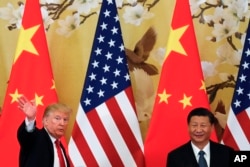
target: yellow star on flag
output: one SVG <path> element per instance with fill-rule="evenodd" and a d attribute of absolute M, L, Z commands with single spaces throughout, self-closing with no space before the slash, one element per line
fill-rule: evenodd
<path fill-rule="evenodd" d="M 201 80 L 201 84 L 202 84 L 200 88 L 200 90 L 204 90 L 206 93 L 206 88 L 204 80 Z"/>
<path fill-rule="evenodd" d="M 165 88 L 163 92 L 158 94 L 158 95 L 160 98 L 160 99 L 159 103 L 164 102 L 167 104 L 168 104 L 168 99 L 171 95 L 166 93 L 166 92 Z"/>
<path fill-rule="evenodd" d="M 183 99 L 179 101 L 179 102 L 183 104 L 183 109 L 184 109 L 188 106 L 192 106 L 191 101 L 190 103 L 192 96 L 188 97 L 187 98 L 186 94 L 184 94 Z"/>
<path fill-rule="evenodd" d="M 183 35 L 187 29 L 188 27 L 188 25 L 187 25 L 185 26 L 184 26 L 174 30 L 171 27 L 170 31 L 169 38 L 167 45 L 166 52 L 166 56 L 168 56 L 171 51 L 174 51 L 179 53 L 183 55 L 187 55 L 180 41 L 180 39 Z"/>
<path fill-rule="evenodd" d="M 26 29 L 25 30 L 22 26 L 20 31 L 19 40 L 17 45 L 14 61 L 15 63 L 16 61 L 21 54 L 23 50 L 25 50 L 36 55 L 38 55 L 38 53 L 34 45 L 31 40 L 34 35 L 40 26 L 41 25 L 36 25 L 36 26 Z"/>
<path fill-rule="evenodd" d="M 19 99 L 22 95 L 21 93 L 20 95 L 18 91 L 17 88 L 13 94 L 10 93 L 10 95 L 12 98 L 11 103 L 16 102 L 18 101 L 18 97 Z"/>
<path fill-rule="evenodd" d="M 52 85 L 50 89 L 55 89 L 56 87 L 55 86 L 55 82 L 52 78 Z"/>
<path fill-rule="evenodd" d="M 40 105 L 43 106 L 44 105 L 42 101 L 43 97 L 44 96 L 38 96 L 36 93 L 35 96 L 35 102 L 36 106 Z"/>

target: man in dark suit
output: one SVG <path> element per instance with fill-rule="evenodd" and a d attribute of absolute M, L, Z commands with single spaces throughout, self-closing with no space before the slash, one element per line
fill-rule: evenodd
<path fill-rule="evenodd" d="M 230 167 L 230 156 L 233 156 L 234 150 L 227 146 L 214 142 L 210 140 L 210 136 L 214 126 L 215 119 L 213 114 L 208 110 L 204 108 L 196 108 L 190 112 L 187 119 L 188 125 L 188 130 L 191 140 L 179 147 L 173 150 L 168 154 L 167 159 L 167 167 L 199 167 L 199 161 L 202 161 L 203 156 L 198 153 L 202 150 L 204 155 L 205 160 L 204 162 L 207 167 Z"/>
<path fill-rule="evenodd" d="M 37 109 L 35 104 L 24 97 L 18 99 L 19 104 L 19 108 L 23 111 L 26 116 L 25 120 L 23 122 L 20 126 L 18 130 L 17 135 L 20 146 L 19 163 L 19 167 L 69 167 L 70 165 L 68 157 L 64 147 L 59 141 L 60 139 L 65 133 L 68 123 L 71 111 L 69 107 L 63 104 L 57 103 L 47 106 L 44 112 L 43 117 L 43 128 L 39 130 L 36 126 L 36 121 L 35 121 Z M 54 141 L 58 141 L 58 152 L 57 150 L 57 146 Z"/>

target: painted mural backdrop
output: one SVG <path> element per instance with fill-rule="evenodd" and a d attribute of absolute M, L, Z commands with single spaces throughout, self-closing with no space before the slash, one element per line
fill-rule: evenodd
<path fill-rule="evenodd" d="M 211 106 L 212 111 L 218 119 L 216 130 L 219 140 L 223 133 L 234 88 L 244 40 L 249 18 L 249 0 L 190 0 L 190 5 L 194 22 L 206 87 Z M 144 139 L 150 120 L 155 96 L 162 64 L 165 58 L 165 50 L 175 1 L 165 0 L 116 0 L 125 46 L 135 99 L 136 107 L 143 137 Z M 90 0 L 86 1 L 78 0 L 40 0 L 41 7 L 54 75 L 58 96 L 60 101 L 69 104 L 75 112 L 70 122 L 74 122 L 75 116 L 81 93 L 89 58 L 100 8 L 102 0 Z M 25 1 L 7 0 L 0 0 L 0 106 L 2 106 L 17 42 Z M 71 132 L 72 123 L 68 130 L 67 136 L 69 137 Z"/>

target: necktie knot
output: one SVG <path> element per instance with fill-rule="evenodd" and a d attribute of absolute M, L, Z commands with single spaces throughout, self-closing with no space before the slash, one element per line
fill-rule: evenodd
<path fill-rule="evenodd" d="M 205 153 L 202 149 L 200 152 L 199 150 L 199 155 L 202 156 L 204 156 Z"/>
<path fill-rule="evenodd" d="M 57 138 L 57 140 L 55 140 L 55 144 L 58 146 L 60 146 L 60 142 Z"/>
<path fill-rule="evenodd" d="M 198 153 L 200 157 L 199 156 L 199 161 L 198 164 L 199 162 L 199 167 L 208 167 L 207 163 L 204 157 L 205 152 L 201 150 L 202 151 L 198 151 L 200 152 Z"/>

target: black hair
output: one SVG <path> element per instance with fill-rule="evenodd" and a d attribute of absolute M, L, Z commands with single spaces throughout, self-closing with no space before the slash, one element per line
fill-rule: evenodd
<path fill-rule="evenodd" d="M 193 111 L 192 109 L 188 115 L 187 119 L 187 123 L 189 124 L 192 117 L 195 116 L 205 116 L 209 118 L 209 122 L 212 124 L 216 123 L 215 122 L 215 118 L 212 112 L 209 112 L 211 111 L 207 109 L 202 107 L 198 107 L 200 108 L 194 108 Z"/>

